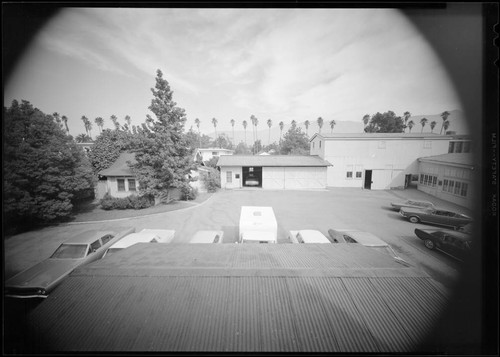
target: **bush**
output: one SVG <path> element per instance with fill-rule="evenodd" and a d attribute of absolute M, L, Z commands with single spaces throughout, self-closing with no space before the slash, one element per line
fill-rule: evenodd
<path fill-rule="evenodd" d="M 119 210 L 130 209 L 142 209 L 150 207 L 155 203 L 150 197 L 146 196 L 130 196 L 123 198 L 116 198 L 106 194 L 102 200 L 101 198 L 100 204 L 102 209 L 106 210 L 121 209 Z"/>
<path fill-rule="evenodd" d="M 190 185 L 189 184 L 185 184 L 180 188 L 181 190 L 181 200 L 186 200 L 184 201 L 192 200 L 196 199 L 196 198 L 198 194 L 198 190 Z"/>
<path fill-rule="evenodd" d="M 200 178 L 203 183 L 205 186 L 208 192 L 213 192 L 217 191 L 218 188 L 220 188 L 220 172 L 216 169 L 212 168 L 208 168 L 207 167 L 208 171 L 201 171 L 200 174 Z"/>

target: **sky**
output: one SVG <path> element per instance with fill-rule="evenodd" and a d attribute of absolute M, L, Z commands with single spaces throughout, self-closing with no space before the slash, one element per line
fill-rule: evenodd
<path fill-rule="evenodd" d="M 47 114 L 57 113 L 68 116 L 70 133 L 75 136 L 85 132 L 81 117 L 85 116 L 93 122 L 97 116 L 105 119 L 105 128 L 113 128 L 110 115 L 116 115 L 122 125 L 127 114 L 132 118 L 132 126 L 143 123 L 149 111 L 157 69 L 161 70 L 174 93 L 173 97 L 178 106 L 185 109 L 187 118 L 185 129 L 195 128 L 195 117 L 201 120 L 201 133 L 213 133 L 212 117 L 218 118 L 217 131 L 231 130 L 230 119 L 236 120 L 236 130 L 243 130 L 242 121 L 250 122 L 250 115 L 256 115 L 263 130 L 269 118 L 275 127 L 280 123 L 315 121 L 320 115 L 326 123 L 331 120 L 360 122 L 364 115 L 391 110 L 401 117 L 406 110 L 415 115 L 435 114 L 462 108 L 446 69 L 425 39 L 402 13 L 393 9 L 152 9 L 130 8 L 67 8 L 58 13 L 37 35 L 17 64 L 4 89 L 4 106 L 10 106 L 12 100 L 26 100 Z M 92 130 L 93 138 L 99 133 L 95 123 Z"/>

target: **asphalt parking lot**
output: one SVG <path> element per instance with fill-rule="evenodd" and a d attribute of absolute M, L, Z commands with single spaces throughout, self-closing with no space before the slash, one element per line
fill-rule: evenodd
<path fill-rule="evenodd" d="M 50 256 L 60 243 L 74 235 L 87 230 L 110 230 L 119 231 L 134 226 L 137 232 L 145 228 L 156 229 L 172 229 L 176 231 L 173 243 L 187 243 L 197 230 L 224 230 L 223 242 L 227 244 L 236 242 L 238 238 L 238 228 L 241 206 L 272 206 L 278 223 L 278 243 L 289 244 L 288 235 L 289 230 L 312 229 L 320 231 L 327 236 L 329 228 L 350 228 L 372 232 L 391 245 L 401 257 L 416 267 L 424 270 L 436 280 L 445 286 L 452 286 L 459 276 L 460 264 L 439 252 L 427 250 L 414 234 L 414 228 L 428 228 L 432 226 L 420 224 L 413 224 L 403 219 L 397 212 L 390 209 L 390 202 L 403 198 L 426 199 L 440 207 L 457 210 L 470 214 L 467 210 L 414 189 L 398 191 L 374 191 L 349 188 L 336 188 L 325 190 L 295 191 L 273 191 L 257 189 L 231 190 L 221 190 L 200 205 L 180 210 L 133 218 L 111 221 L 60 225 L 14 236 L 4 241 L 5 257 L 5 275 L 6 279 Z"/>

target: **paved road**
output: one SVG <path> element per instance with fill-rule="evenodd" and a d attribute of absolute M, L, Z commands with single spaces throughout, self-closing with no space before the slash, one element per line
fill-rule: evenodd
<path fill-rule="evenodd" d="M 400 256 L 415 266 L 425 271 L 444 286 L 452 287 L 459 276 L 460 264 L 441 253 L 427 250 L 413 232 L 416 227 L 428 228 L 432 226 L 410 223 L 389 208 L 391 201 L 398 200 L 396 196 L 427 199 L 442 207 L 445 202 L 415 190 L 397 191 L 374 191 L 346 188 L 328 189 L 330 190 L 306 191 L 264 191 L 259 189 L 220 191 L 201 205 L 190 208 L 148 216 L 108 222 L 62 225 L 14 236 L 5 241 L 5 277 L 8 278 L 18 272 L 48 257 L 62 241 L 75 234 L 87 230 L 113 230 L 117 231 L 130 227 L 135 227 L 137 231 L 145 228 L 158 229 L 173 229 L 177 231 L 173 243 L 186 243 L 197 230 L 224 230 L 224 243 L 235 243 L 238 236 L 238 226 L 241 206 L 272 206 L 278 222 L 278 243 L 289 243 L 287 238 L 289 230 L 307 229 L 316 229 L 328 236 L 327 231 L 331 228 L 352 228 L 369 231 L 377 235 L 391 245 Z"/>

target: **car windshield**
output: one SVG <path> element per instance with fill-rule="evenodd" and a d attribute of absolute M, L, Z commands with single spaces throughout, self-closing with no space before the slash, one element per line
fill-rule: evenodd
<path fill-rule="evenodd" d="M 62 244 L 53 254 L 50 258 L 63 259 L 76 259 L 85 258 L 87 251 L 87 245 L 83 244 Z"/>

